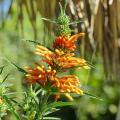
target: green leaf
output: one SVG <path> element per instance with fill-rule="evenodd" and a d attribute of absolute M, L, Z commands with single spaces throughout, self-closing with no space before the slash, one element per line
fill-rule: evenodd
<path fill-rule="evenodd" d="M 85 23 L 84 22 L 83 20 L 75 20 L 77 21 L 70 22 L 69 26 L 70 25 L 81 23 Z"/>
<path fill-rule="evenodd" d="M 64 14 L 64 11 L 62 6 L 60 2 L 59 1 L 60 13 L 63 14 Z"/>
<path fill-rule="evenodd" d="M 23 106 L 15 100 L 13 99 L 11 99 L 12 102 L 16 104 L 20 107 L 22 108 Z"/>
<path fill-rule="evenodd" d="M 3 98 L 4 98 L 6 102 L 10 112 L 15 116 L 16 120 L 20 120 L 20 118 L 16 111 L 11 102 L 7 96 L 3 96 Z"/>
<path fill-rule="evenodd" d="M 26 41 L 36 44 L 40 45 L 42 44 L 38 42 L 33 40 L 26 40 Z"/>
<path fill-rule="evenodd" d="M 60 118 L 52 117 L 44 117 L 43 120 L 62 120 Z"/>
<path fill-rule="evenodd" d="M 13 65 L 21 72 L 27 74 L 27 72 L 23 69 L 18 66 L 7 58 L 5 58 L 6 61 Z"/>
<path fill-rule="evenodd" d="M 3 80 L 1 84 L 4 83 L 4 82 L 8 77 L 10 74 L 11 73 L 8 73 Z"/>
<path fill-rule="evenodd" d="M 43 18 L 41 19 L 55 24 L 56 24 L 56 21 L 50 20 L 52 19 Z"/>
<path fill-rule="evenodd" d="M 15 66 L 18 70 L 19 71 L 25 74 L 27 74 L 27 72 L 23 69 L 16 65 L 15 63 L 11 62 L 11 64 Z"/>
<path fill-rule="evenodd" d="M 104 100 L 95 95 L 85 92 L 83 93 L 86 95 L 87 95 L 92 98 L 97 99 L 101 101 L 102 101 Z"/>
<path fill-rule="evenodd" d="M 0 75 L 1 75 L 3 71 L 6 66 L 6 65 L 2 66 L 0 68 Z"/>
<path fill-rule="evenodd" d="M 46 116 L 52 113 L 59 111 L 61 109 L 55 109 L 55 107 L 53 111 L 52 109 L 50 112 L 50 110 L 46 112 L 45 112 L 44 116 Z"/>
<path fill-rule="evenodd" d="M 94 65 L 87 61 L 88 66 L 92 68 L 96 69 L 96 67 Z"/>
<path fill-rule="evenodd" d="M 48 110 L 49 109 L 56 107 L 68 106 L 75 105 L 75 102 L 66 102 L 58 101 L 60 102 L 55 102 L 48 104 L 46 109 Z"/>
<path fill-rule="evenodd" d="M 26 93 L 24 92 L 9 92 L 11 93 L 6 93 L 3 95 L 14 95 L 19 93 L 24 94 Z"/>

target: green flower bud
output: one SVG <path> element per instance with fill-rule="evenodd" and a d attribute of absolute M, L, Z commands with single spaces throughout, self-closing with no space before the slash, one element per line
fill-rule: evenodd
<path fill-rule="evenodd" d="M 59 25 L 57 28 L 57 30 L 56 35 L 59 36 L 65 36 L 70 34 L 71 30 L 69 27 L 70 26 L 64 25 Z"/>
<path fill-rule="evenodd" d="M 68 16 L 64 14 L 62 16 L 62 14 L 58 17 L 57 22 L 57 24 L 60 25 L 69 25 L 70 21 L 70 20 L 69 16 Z"/>

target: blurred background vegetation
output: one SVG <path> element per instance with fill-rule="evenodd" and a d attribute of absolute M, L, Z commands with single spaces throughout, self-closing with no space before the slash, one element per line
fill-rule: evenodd
<path fill-rule="evenodd" d="M 120 12 L 120 0 L 7 0 L 0 0 L 0 66 L 6 65 L 3 76 L 4 76 L 8 73 L 12 74 L 8 77 L 8 82 L 13 83 L 14 87 L 10 90 L 19 92 L 23 91 L 23 87 L 22 87 L 24 83 L 22 74 L 17 71 L 15 67 L 8 62 L 11 61 L 22 67 L 30 65 L 38 59 L 34 54 L 34 44 L 27 41 L 28 40 L 34 40 L 43 44 L 49 47 L 55 37 L 54 33 L 55 29 L 55 25 L 48 22 L 42 20 L 41 18 L 46 18 L 50 19 L 55 20 L 59 14 L 59 10 L 58 3 L 60 2 L 64 5 L 66 1 L 67 1 L 67 5 L 66 12 L 70 17 L 72 21 L 76 20 L 80 20 L 79 24 L 75 24 L 70 26 L 74 31 L 72 34 L 79 32 L 85 32 L 85 36 L 82 40 L 78 40 L 77 44 L 78 48 L 76 54 L 81 57 L 86 59 L 93 67 L 89 70 L 79 70 L 81 71 L 70 70 L 71 75 L 73 73 L 78 75 L 82 84 L 83 89 L 88 92 L 97 96 L 103 99 L 103 101 L 101 101 L 85 96 L 75 99 L 78 105 L 71 108 L 64 108 L 57 114 L 62 117 L 62 120 L 120 120 Z M 16 96 L 20 100 L 22 97 L 21 93 Z M 8 116 L 10 117 L 5 120 L 13 120 L 12 116 Z M 70 118 L 66 117 L 72 115 Z"/>

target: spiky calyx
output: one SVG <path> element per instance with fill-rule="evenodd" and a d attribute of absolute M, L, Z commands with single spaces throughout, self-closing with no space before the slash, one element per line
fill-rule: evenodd
<path fill-rule="evenodd" d="M 56 35 L 59 36 L 68 36 L 70 34 L 71 30 L 68 25 L 59 25 L 57 28 Z"/>
<path fill-rule="evenodd" d="M 70 22 L 70 20 L 69 16 L 66 15 L 65 10 L 66 6 L 63 8 L 60 3 L 60 10 L 61 12 L 56 21 L 57 25 L 56 35 L 59 36 L 69 36 L 71 32 L 71 30 L 69 26 Z"/>
<path fill-rule="evenodd" d="M 62 25 L 69 25 L 70 21 L 70 20 L 69 16 L 68 16 L 64 14 L 65 15 L 60 15 L 57 20 L 57 24 Z"/>

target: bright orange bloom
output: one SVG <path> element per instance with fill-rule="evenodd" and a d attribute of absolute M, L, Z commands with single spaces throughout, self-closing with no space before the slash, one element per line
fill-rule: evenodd
<path fill-rule="evenodd" d="M 77 38 L 84 35 L 84 33 L 80 33 L 76 34 L 72 36 L 69 38 L 65 36 L 61 36 L 57 37 L 54 43 L 53 42 L 53 46 L 54 48 L 65 49 L 69 50 L 74 51 L 76 47 L 75 43 L 77 40 Z"/>
<path fill-rule="evenodd" d="M 59 92 L 65 95 L 69 100 L 72 100 L 72 98 L 69 93 L 74 93 L 82 95 L 83 93 L 83 91 L 79 88 L 80 84 L 78 77 L 74 75 L 68 75 L 60 78 L 58 77 L 55 78 L 55 82 L 54 82 L 53 86 L 59 89 Z M 58 93 L 56 97 L 56 101 L 60 96 L 60 94 Z"/>
<path fill-rule="evenodd" d="M 59 71 L 65 70 L 70 68 L 72 67 L 76 67 L 89 68 L 86 61 L 85 60 L 80 58 L 74 57 L 74 51 L 76 47 L 75 42 L 76 42 L 78 37 L 84 35 L 84 33 L 79 33 L 68 38 L 68 37 L 63 36 L 57 37 L 54 43 L 54 51 L 50 50 L 47 48 L 43 46 L 39 45 L 37 45 L 36 50 L 36 54 L 37 54 L 43 57 L 42 63 L 43 62 L 47 63 L 48 67 L 46 67 L 42 66 L 38 64 L 37 63 L 35 68 L 28 68 L 27 70 L 28 74 L 26 75 L 27 79 L 27 82 L 31 84 L 37 83 L 41 85 L 41 86 L 45 88 L 48 82 L 50 86 L 50 88 L 57 88 L 58 92 L 56 94 L 56 100 L 59 99 L 60 95 L 61 94 L 65 95 L 69 100 L 72 100 L 73 99 L 70 93 L 74 93 L 82 95 L 83 93 L 83 91 L 78 87 L 80 87 L 80 83 L 78 77 L 74 75 L 68 75 L 61 77 L 58 76 L 57 73 Z"/>
<path fill-rule="evenodd" d="M 51 60 L 51 59 L 54 55 L 54 53 L 45 47 L 40 45 L 37 45 L 36 50 L 36 54 L 37 54 L 44 57 L 49 60 Z"/>
<path fill-rule="evenodd" d="M 49 80 L 47 79 L 53 79 L 53 77 L 56 73 L 56 71 L 51 69 L 51 67 L 47 68 L 49 69 L 47 71 L 44 66 L 37 65 L 37 67 L 35 68 L 28 68 L 27 70 L 28 74 L 26 75 L 27 79 L 27 81 L 29 84 L 33 84 L 37 82 L 38 83 L 43 86 L 45 86 L 47 81 Z"/>
<path fill-rule="evenodd" d="M 52 68 L 56 68 L 57 66 L 63 68 L 61 69 L 66 69 L 71 67 L 75 67 L 79 66 L 77 67 L 89 68 L 89 67 L 84 59 L 79 58 L 75 57 L 73 57 L 74 55 L 74 53 L 65 53 L 61 50 L 56 49 L 55 52 L 53 52 L 42 46 L 37 46 L 36 50 L 37 50 L 36 54 L 43 56 L 45 59 L 43 61 L 50 65 Z"/>
<path fill-rule="evenodd" d="M 72 100 L 72 98 L 70 94 L 68 93 L 74 93 L 82 95 L 83 93 L 83 91 L 79 88 L 80 84 L 78 77 L 74 75 L 68 75 L 61 77 L 61 78 L 56 75 L 56 71 L 51 69 L 50 66 L 47 71 L 44 66 L 37 65 L 37 67 L 35 68 L 28 68 L 27 70 L 28 74 L 26 75 L 27 79 L 27 82 L 30 84 L 38 83 L 39 84 L 43 87 L 45 87 L 47 84 L 48 82 L 50 86 L 48 87 L 52 88 L 50 87 L 55 88 L 57 88 L 59 92 L 56 93 L 56 100 L 60 98 L 60 94 L 62 94 L 66 96 L 69 100 Z"/>
<path fill-rule="evenodd" d="M 44 57 L 43 62 L 47 63 L 49 65 L 53 68 L 57 67 L 56 66 L 56 61 L 55 63 L 56 58 L 57 58 L 62 54 L 64 54 L 64 52 L 57 50 L 55 51 L 57 52 L 52 52 L 52 51 L 43 46 L 39 46 L 39 44 L 36 48 L 36 54 L 40 55 L 40 56 Z"/>
<path fill-rule="evenodd" d="M 90 68 L 89 67 L 84 59 L 74 57 L 70 56 L 67 56 L 67 53 L 65 56 L 57 58 L 58 65 L 63 68 L 68 69 L 66 68 L 77 67 Z M 85 66 L 86 66 L 87 67 L 85 67 Z"/>

